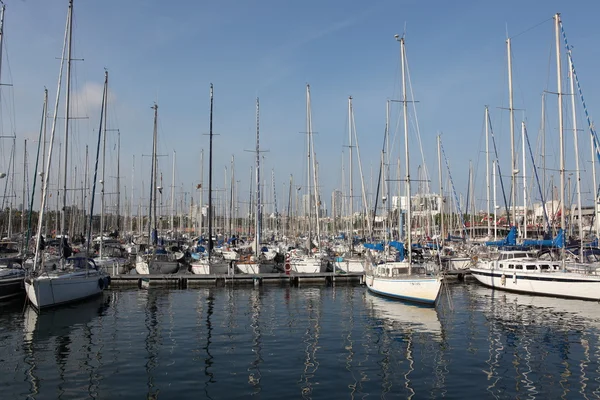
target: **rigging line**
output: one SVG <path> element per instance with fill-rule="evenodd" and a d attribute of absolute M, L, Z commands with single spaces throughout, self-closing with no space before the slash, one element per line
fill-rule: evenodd
<path fill-rule="evenodd" d="M 511 40 L 528 32 L 540 26 L 549 21 L 553 20 L 553 17 L 551 17 L 535 25 L 530 27 L 523 31 L 515 35 L 510 37 Z"/>
<path fill-rule="evenodd" d="M 534 157 L 529 139 L 529 137 L 526 126 L 524 127 L 524 131 L 531 160 L 539 192 L 541 198 L 543 211 L 544 215 L 547 225 L 547 231 L 549 234 L 551 230 L 550 221 L 547 212 L 546 203 L 544 198 L 544 194 L 542 191 L 542 186 L 541 186 Z"/>
<path fill-rule="evenodd" d="M 452 188 L 453 193 L 458 211 L 460 215 L 464 233 L 466 238 L 467 235 L 465 222 L 463 213 L 462 212 L 456 191 L 451 174 L 451 172 L 445 152 L 445 151 L 442 144 L 440 139 L 440 148 L 444 157 L 445 163 L 447 168 L 448 174 Z"/>
<path fill-rule="evenodd" d="M 500 183 L 504 202 L 507 215 L 507 220 L 510 227 L 511 225 L 509 208 L 508 204 L 505 190 L 499 161 L 497 148 L 495 138 L 492 127 L 490 114 L 488 112 L 488 119 L 487 123 L 489 124 L 490 135 L 492 140 L 492 145 L 493 143 L 496 165 L 498 171 L 498 175 L 500 179 Z"/>

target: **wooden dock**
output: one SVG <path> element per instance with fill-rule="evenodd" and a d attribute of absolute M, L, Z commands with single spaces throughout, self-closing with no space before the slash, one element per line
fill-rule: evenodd
<path fill-rule="evenodd" d="M 294 287 L 310 283 L 319 283 L 331 286 L 340 283 L 340 284 L 355 283 L 362 284 L 364 281 L 364 273 L 350 273 L 344 274 L 329 272 L 327 273 L 302 273 L 304 274 L 267 273 L 255 275 L 249 274 L 237 274 L 233 275 L 221 274 L 209 274 L 205 275 L 183 274 L 151 275 L 139 275 L 131 274 L 115 275 L 111 276 L 111 286 L 116 287 L 128 287 L 137 286 L 138 288 L 157 287 L 169 287 L 185 289 L 191 287 L 204 287 L 208 286 L 221 287 L 228 285 L 252 285 L 259 286 L 265 284 L 269 284 L 288 285 Z"/>

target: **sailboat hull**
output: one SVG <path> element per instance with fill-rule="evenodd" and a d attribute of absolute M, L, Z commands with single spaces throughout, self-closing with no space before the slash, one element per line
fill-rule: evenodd
<path fill-rule="evenodd" d="M 470 270 L 472 275 L 481 283 L 489 287 L 496 289 L 522 293 L 580 299 L 600 301 L 600 276 L 594 275 L 586 275 L 570 272 L 552 272 L 542 273 L 535 271 L 530 272 L 522 271 L 503 271 L 493 268 L 472 268 Z"/>
<path fill-rule="evenodd" d="M 71 273 L 47 274 L 25 279 L 25 288 L 28 298 L 32 305 L 39 309 L 49 307 L 65 304 L 77 301 L 100 294 L 108 284 L 108 275 L 100 271 L 79 271 Z"/>
<path fill-rule="evenodd" d="M 376 294 L 401 300 L 431 305 L 435 304 L 440 292 L 442 283 L 442 278 L 438 277 L 411 275 L 404 278 L 393 278 L 379 277 L 371 275 L 367 275 L 366 282 L 368 290 Z"/>

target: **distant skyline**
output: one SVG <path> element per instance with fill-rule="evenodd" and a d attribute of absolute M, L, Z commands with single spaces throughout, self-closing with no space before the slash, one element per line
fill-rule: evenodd
<path fill-rule="evenodd" d="M 248 198 L 250 171 L 255 161 L 255 98 L 260 98 L 263 195 L 267 203 L 272 199 L 272 173 L 274 169 L 279 212 L 287 207 L 290 177 L 303 194 L 306 186 L 305 84 L 311 87 L 312 118 L 322 197 L 331 211 L 332 192 L 348 185 L 348 96 L 352 96 L 365 187 L 371 196 L 376 189 L 385 127 L 385 101 L 401 99 L 400 48 L 393 35 L 405 35 L 409 71 L 418 120 L 411 115 L 411 178 L 429 182 L 433 192 L 439 191 L 436 137 L 440 133 L 457 191 L 466 197 L 470 159 L 474 165 L 477 209 L 485 209 L 484 106 L 489 108 L 503 174 L 511 174 L 506 49 L 506 36 L 512 38 L 516 140 L 519 166 L 522 159 L 520 128 L 524 119 L 535 154 L 539 161 L 542 93 L 546 92 L 547 187 L 558 186 L 558 128 L 553 14 L 561 14 L 592 120 L 600 113 L 600 80 L 595 72 L 600 61 L 600 31 L 595 28 L 600 5 L 593 2 L 566 2 L 394 1 L 326 1 L 283 2 L 274 0 L 199 2 L 183 0 L 166 3 L 153 0 L 102 1 L 75 0 L 74 7 L 72 113 L 70 149 L 71 155 L 70 181 L 85 168 L 85 145 L 89 146 L 89 168 L 93 168 L 105 67 L 109 72 L 109 97 L 106 181 L 109 194 L 115 190 L 117 128 L 121 136 L 121 180 L 122 204 L 130 199 L 133 179 L 134 202 L 146 205 L 152 144 L 152 104 L 158 103 L 160 168 L 164 203 L 169 202 L 173 157 L 176 153 L 175 191 L 199 199 L 198 183 L 208 186 L 209 84 L 214 83 L 214 189 L 222 189 L 230 180 L 232 155 L 240 202 Z M 31 187 L 44 87 L 49 89 L 50 116 L 54 104 L 68 1 L 5 0 L 6 7 L 1 81 L 0 96 L 1 136 L 16 135 L 15 208 L 21 201 L 23 139 L 28 139 L 29 183 Z M 590 135 L 578 97 L 577 111 L 584 204 L 592 204 Z M 401 104 L 392 103 L 390 130 L 390 179 L 396 180 L 397 159 L 404 163 Z M 568 175 L 575 173 L 570 95 L 564 98 L 565 138 Z M 0 140 L 0 173 L 9 169 L 11 143 L 7 138 Z M 529 199 L 540 200 L 527 153 Z M 424 165 L 416 136 L 417 121 L 429 177 L 419 176 L 419 165 Z M 356 207 L 361 200 L 358 161 L 354 162 Z M 567 65 L 563 55 L 563 92 L 568 94 Z M 57 138 L 63 141 L 64 119 L 57 123 Z M 200 151 L 204 152 L 204 178 L 200 177 Z M 53 166 L 59 165 L 57 146 Z M 452 195 L 445 180 L 446 197 Z M 498 183 L 498 205 L 502 197 Z M 571 194 L 576 185 L 572 176 Z"/>

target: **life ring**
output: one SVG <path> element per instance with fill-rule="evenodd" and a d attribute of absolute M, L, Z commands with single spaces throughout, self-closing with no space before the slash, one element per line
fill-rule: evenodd
<path fill-rule="evenodd" d="M 103 290 L 105 285 L 104 279 L 102 278 L 101 277 L 98 281 L 98 286 L 100 290 Z"/>
<path fill-rule="evenodd" d="M 284 270 L 285 268 L 285 272 L 288 276 L 290 274 L 291 268 L 290 257 L 288 254 L 285 259 Z"/>

